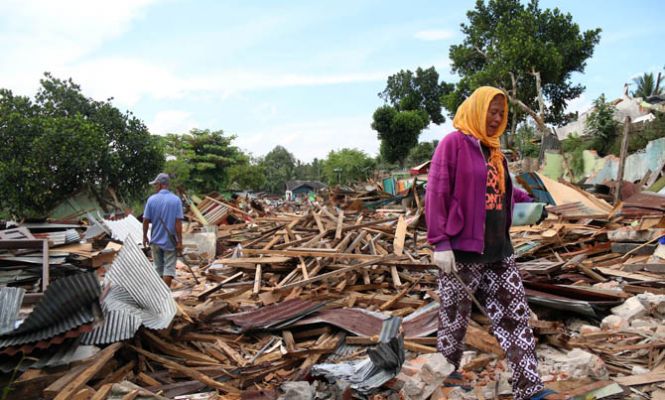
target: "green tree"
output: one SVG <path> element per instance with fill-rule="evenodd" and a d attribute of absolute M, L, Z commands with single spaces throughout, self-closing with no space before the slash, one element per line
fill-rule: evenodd
<path fill-rule="evenodd" d="M 402 168 L 409 152 L 418 142 L 418 138 L 422 130 L 432 122 L 438 125 L 446 120 L 441 111 L 441 98 L 452 90 L 453 86 L 439 81 L 439 76 L 433 66 L 427 69 L 418 68 L 415 73 L 408 70 L 403 70 L 389 77 L 384 91 L 378 94 L 387 104 L 376 109 L 373 116 L 372 128 L 378 132 L 378 137 L 381 142 L 380 151 L 385 160 L 391 163 L 397 162 Z"/>
<path fill-rule="evenodd" d="M 0 208 L 18 217 L 44 217 L 58 204 L 81 190 L 89 190 L 103 200 L 108 189 L 114 189 L 117 195 L 129 201 L 142 197 L 147 187 L 146 183 L 161 170 L 164 160 L 163 152 L 158 139 L 150 135 L 142 122 L 129 114 L 119 112 L 108 100 L 101 102 L 85 97 L 78 86 L 71 80 L 63 81 L 46 74 L 34 101 L 22 96 L 14 96 L 10 90 L 0 90 L 0 156 Z"/>
<path fill-rule="evenodd" d="M 651 96 L 663 94 L 663 90 L 661 86 L 661 73 L 659 73 L 656 79 L 653 73 L 644 73 L 643 75 L 633 79 L 636 89 L 632 92 L 632 96 L 635 97 L 647 98 Z"/>
<path fill-rule="evenodd" d="M 392 106 L 384 105 L 376 110 L 373 116 L 372 128 L 378 132 L 378 137 L 380 141 L 380 153 L 388 163 L 398 163 L 402 168 L 409 152 L 418 142 L 418 138 L 421 132 L 427 125 L 427 116 L 425 112 L 421 110 L 417 111 L 398 111 Z"/>
<path fill-rule="evenodd" d="M 573 133 L 561 142 L 563 152 L 568 161 L 571 171 L 574 175 L 571 179 L 578 177 L 581 177 L 584 171 L 584 166 L 583 151 L 587 149 L 589 145 L 586 140 L 575 133 Z"/>
<path fill-rule="evenodd" d="M 266 154 L 260 163 L 264 171 L 266 179 L 265 189 L 271 193 L 280 193 L 284 191 L 286 187 L 286 182 L 294 178 L 294 171 L 296 163 L 296 159 L 285 147 L 277 145 L 273 150 Z"/>
<path fill-rule="evenodd" d="M 614 118 L 615 107 L 606 101 L 603 93 L 594 102 L 594 108 L 585 121 L 585 134 L 591 137 L 591 148 L 595 149 L 600 156 L 604 156 L 611 152 L 612 148 L 615 144 L 617 136 L 617 132 L 620 125 Z"/>
<path fill-rule="evenodd" d="M 48 117 L 70 117 L 79 115 L 99 128 L 104 141 L 105 150 L 98 161 L 100 169 L 94 185 L 89 186 L 101 198 L 107 189 L 111 188 L 120 196 L 129 200 L 141 198 L 145 194 L 146 182 L 152 179 L 164 166 L 164 154 L 158 138 L 150 134 L 144 123 L 129 112 L 124 113 L 113 106 L 110 99 L 103 101 L 96 101 L 83 95 L 80 87 L 71 80 L 60 80 L 46 73 L 45 78 L 40 81 L 41 87 L 35 98 L 43 116 Z"/>
<path fill-rule="evenodd" d="M 323 163 L 323 175 L 326 181 L 330 184 L 342 183 L 346 184 L 355 181 L 360 181 L 365 180 L 370 177 L 375 166 L 375 161 L 361 150 L 355 149 L 344 148 L 336 151 L 330 151 L 326 159 Z"/>
<path fill-rule="evenodd" d="M 474 9 L 467 12 L 468 22 L 460 26 L 465 37 L 462 43 L 451 46 L 449 52 L 453 71 L 461 77 L 454 91 L 444 97 L 444 104 L 452 116 L 464 99 L 479 86 L 490 85 L 504 89 L 513 107 L 517 107 L 520 112 L 532 117 L 541 133 L 546 131 L 546 123 L 564 123 L 572 116 L 565 114 L 566 104 L 584 91 L 584 86 L 572 84 L 571 75 L 576 72 L 582 73 L 600 38 L 600 29 L 582 31 L 569 13 L 563 13 L 558 8 L 541 10 L 538 0 L 531 0 L 526 4 L 519 0 L 478 0 Z"/>
<path fill-rule="evenodd" d="M 244 164 L 249 162 L 248 156 L 233 145 L 234 135 L 225 135 L 222 130 L 213 131 L 209 130 L 192 129 L 189 133 L 180 135 L 176 134 L 169 134 L 166 139 L 167 167 L 167 172 L 176 174 L 176 181 L 195 193 L 204 194 L 214 191 L 220 191 L 228 188 L 229 180 L 229 169 L 234 166 Z"/>
<path fill-rule="evenodd" d="M 638 134 L 631 134 L 629 137 L 629 144 L 628 151 L 631 153 L 645 148 L 650 141 L 656 140 L 665 137 L 665 113 L 653 111 L 655 118 L 654 120 L 647 123 L 643 131 Z M 616 145 L 620 150 L 620 143 Z M 620 142 L 619 136 L 616 142 Z"/>
<path fill-rule="evenodd" d="M 398 111 L 414 111 L 421 110 L 426 111 L 428 119 L 427 124 L 431 123 L 440 124 L 446 121 L 442 113 L 441 97 L 453 90 L 454 85 L 448 84 L 444 82 L 439 82 L 439 76 L 434 67 L 423 69 L 419 67 L 414 74 L 411 70 L 402 70 L 388 78 L 386 88 L 378 95 Z"/>
<path fill-rule="evenodd" d="M 266 184 L 266 178 L 263 167 L 257 163 L 249 162 L 243 162 L 230 167 L 228 172 L 229 176 L 230 187 L 237 187 L 238 190 L 252 190 L 257 191 L 262 189 Z"/>
<path fill-rule="evenodd" d="M 419 165 L 432 159 L 435 150 L 438 144 L 438 140 L 435 140 L 431 142 L 421 142 L 411 149 L 407 158 L 406 162 L 411 166 Z"/>
<path fill-rule="evenodd" d="M 532 125 L 527 123 L 523 123 L 516 129 L 515 141 L 515 145 L 520 152 L 522 157 L 527 157 L 534 158 L 538 157 L 539 153 L 539 147 L 533 142 L 537 139 L 536 128 Z"/>
<path fill-rule="evenodd" d="M 318 159 L 319 158 L 315 158 L 309 163 L 304 163 L 299 160 L 296 160 L 296 164 L 294 168 L 294 179 L 301 180 L 321 180 L 322 176 L 323 161 Z"/>

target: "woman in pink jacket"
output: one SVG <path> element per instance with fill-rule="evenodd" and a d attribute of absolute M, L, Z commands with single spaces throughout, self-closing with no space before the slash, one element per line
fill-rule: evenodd
<path fill-rule="evenodd" d="M 457 368 L 448 381 L 461 380 L 458 370 L 464 346 L 464 338 L 473 301 L 453 274 L 453 270 L 484 306 L 491 319 L 493 332 L 506 354 L 513 373 L 512 382 L 514 400 L 558 398 L 552 391 L 545 390 L 538 372 L 534 337 L 528 322 L 530 313 L 521 279 L 516 267 L 509 232 L 514 202 L 532 201 L 525 192 L 513 187 L 509 174 L 507 162 L 500 149 L 500 138 L 506 129 L 508 109 L 506 96 L 498 88 L 480 87 L 461 104 L 456 113 L 453 123 L 457 130 L 444 137 L 437 147 L 430 167 L 425 206 L 429 241 L 435 249 L 431 260 L 440 268 L 439 287 L 441 301 L 439 316 L 440 321 L 437 342 L 438 350 Z"/>

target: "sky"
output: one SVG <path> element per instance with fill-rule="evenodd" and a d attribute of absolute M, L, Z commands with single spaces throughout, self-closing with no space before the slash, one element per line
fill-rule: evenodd
<path fill-rule="evenodd" d="M 373 111 L 384 103 L 376 94 L 384 89 L 387 77 L 403 69 L 435 67 L 444 81 L 455 82 L 448 56 L 449 47 L 463 40 L 459 25 L 466 21 L 466 11 L 473 8 L 475 1 L 409 1 L 250 1 L 118 0 L 110 1 L 76 0 L 0 0 L 0 86 L 20 95 L 34 96 L 45 70 L 62 79 L 72 78 L 86 95 L 99 100 L 113 97 L 113 105 L 142 119 L 153 134 L 186 133 L 192 128 L 218 130 L 236 136 L 235 145 L 258 157 L 280 144 L 305 163 L 341 148 L 358 148 L 373 156 L 378 153 L 379 141 L 370 126 Z M 662 20 L 665 3 L 659 0 L 541 1 L 541 8 L 557 8 L 570 13 L 583 30 L 601 27 L 601 39 L 583 74 L 574 74 L 573 81 L 587 86 L 584 95 L 568 104 L 571 111 L 584 110 L 603 92 L 610 100 L 621 96 L 624 85 L 643 72 L 661 70 L 665 65 L 665 25 Z M 439 139 L 453 128 L 448 120 L 440 126 L 433 125 L 421 134 L 420 141 Z"/>

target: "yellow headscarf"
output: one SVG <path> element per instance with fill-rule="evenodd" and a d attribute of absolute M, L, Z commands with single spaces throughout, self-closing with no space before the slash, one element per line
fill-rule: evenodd
<path fill-rule="evenodd" d="M 508 117 L 508 108 L 507 99 L 505 95 L 501 90 L 494 87 L 484 86 L 475 90 L 459 107 L 456 112 L 453 122 L 454 127 L 463 133 L 474 137 L 490 149 L 490 162 L 497 170 L 499 181 L 499 189 L 501 194 L 505 193 L 505 174 L 503 162 L 504 157 L 500 149 L 500 138 L 506 129 Z M 486 132 L 487 128 L 486 119 L 489 107 L 492 100 L 496 95 L 502 95 L 504 99 L 505 105 L 503 118 L 496 135 L 488 137 Z"/>

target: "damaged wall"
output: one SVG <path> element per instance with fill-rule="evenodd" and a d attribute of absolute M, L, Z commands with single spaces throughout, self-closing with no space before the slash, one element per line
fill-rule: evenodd
<path fill-rule="evenodd" d="M 646 174 L 650 170 L 654 172 L 660 171 L 665 163 L 665 138 L 661 138 L 648 143 L 645 149 L 630 155 L 626 158 L 626 165 L 624 175 L 624 180 L 633 182 L 640 181 Z M 599 158 L 595 150 L 585 150 L 583 153 L 583 177 L 587 178 L 586 183 L 591 184 L 601 184 L 606 181 L 615 180 L 618 173 L 619 158 L 613 155 L 609 155 L 603 158 Z M 559 152 L 547 152 L 540 172 L 549 178 L 556 180 L 562 177 L 569 179 L 564 168 L 563 157 Z"/>

